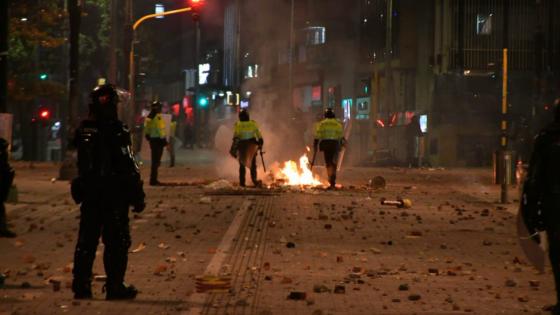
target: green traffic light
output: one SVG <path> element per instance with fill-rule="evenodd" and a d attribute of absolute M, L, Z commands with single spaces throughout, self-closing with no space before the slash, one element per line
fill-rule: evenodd
<path fill-rule="evenodd" d="M 48 78 L 48 74 L 44 73 L 41 73 L 39 76 L 40 80 L 46 80 Z"/>
<path fill-rule="evenodd" d="M 198 104 L 202 107 L 206 107 L 208 104 L 208 99 L 205 97 L 201 97 L 200 99 L 199 97 Z"/>

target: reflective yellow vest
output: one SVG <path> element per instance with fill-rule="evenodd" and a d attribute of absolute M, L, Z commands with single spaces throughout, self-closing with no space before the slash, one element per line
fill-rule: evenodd
<path fill-rule="evenodd" d="M 151 138 L 166 138 L 165 126 L 165 122 L 163 119 L 161 114 L 156 114 L 156 116 L 152 119 L 148 117 L 146 117 L 144 124 L 144 129 L 145 135 L 146 135 Z"/>
<path fill-rule="evenodd" d="M 234 132 L 234 138 L 238 138 L 240 140 L 245 140 L 254 139 L 258 140 L 262 138 L 260 131 L 256 122 L 252 120 L 248 121 L 239 121 L 235 123 Z"/>
<path fill-rule="evenodd" d="M 316 128 L 316 132 L 315 139 L 322 140 L 341 140 L 343 137 L 343 127 L 341 122 L 336 119 L 327 118 L 321 121 Z"/>
<path fill-rule="evenodd" d="M 172 121 L 170 125 L 170 137 L 175 137 L 176 132 L 176 128 L 177 124 L 175 121 Z"/>

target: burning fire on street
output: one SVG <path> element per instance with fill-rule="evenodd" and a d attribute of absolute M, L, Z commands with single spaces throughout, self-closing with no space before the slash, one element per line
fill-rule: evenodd
<path fill-rule="evenodd" d="M 319 176 L 313 174 L 310 166 L 310 162 L 306 152 L 299 159 L 299 164 L 295 161 L 291 160 L 284 162 L 282 166 L 274 170 L 273 173 L 274 179 L 276 183 L 282 186 L 316 187 L 324 185 Z M 311 151 L 309 147 L 307 147 L 307 152 Z"/>

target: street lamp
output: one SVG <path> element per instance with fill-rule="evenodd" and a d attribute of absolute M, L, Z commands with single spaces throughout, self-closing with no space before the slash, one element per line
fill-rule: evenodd
<path fill-rule="evenodd" d="M 129 82 L 130 102 L 132 105 L 134 114 L 136 115 L 135 92 L 135 63 L 134 59 L 135 49 L 135 32 L 138 27 L 146 20 L 164 16 L 169 15 L 177 14 L 192 11 L 194 7 L 186 7 L 180 9 L 157 13 L 151 14 L 146 15 L 142 17 L 135 22 L 132 27 L 132 36 L 131 49 L 129 57 Z M 195 1 L 199 6 L 204 1 L 200 0 L 191 0 L 191 4 Z"/>

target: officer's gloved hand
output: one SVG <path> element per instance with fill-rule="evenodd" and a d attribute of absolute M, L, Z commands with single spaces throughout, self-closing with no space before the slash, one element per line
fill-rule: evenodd
<path fill-rule="evenodd" d="M 261 151 L 262 149 L 264 144 L 264 140 L 262 138 L 258 140 L 258 146 Z"/>
<path fill-rule="evenodd" d="M 143 201 L 133 205 L 133 207 L 132 212 L 137 213 L 141 213 L 146 207 L 146 203 Z"/>

